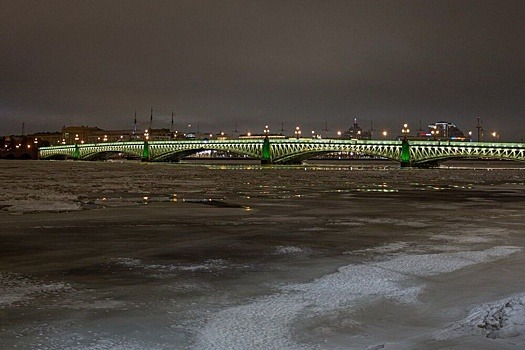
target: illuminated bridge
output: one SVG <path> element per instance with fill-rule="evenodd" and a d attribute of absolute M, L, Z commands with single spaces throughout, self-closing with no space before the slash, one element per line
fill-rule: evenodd
<path fill-rule="evenodd" d="M 450 141 L 419 141 L 413 140 L 403 141 L 363 140 L 333 139 L 293 139 L 265 139 L 200 140 L 144 141 L 68 145 L 64 145 L 40 148 L 39 153 L 40 159 L 62 159 L 67 158 L 85 160 L 95 160 L 104 159 L 116 153 L 140 158 L 144 161 L 163 162 L 176 162 L 183 158 L 196 153 L 209 150 L 223 152 L 260 159 L 262 164 L 284 164 L 297 163 L 310 158 L 329 153 L 348 152 L 393 160 L 401 163 L 401 166 L 423 167 L 436 165 L 440 162 L 455 158 L 477 158 L 525 161 L 525 143 L 460 142 Z"/>

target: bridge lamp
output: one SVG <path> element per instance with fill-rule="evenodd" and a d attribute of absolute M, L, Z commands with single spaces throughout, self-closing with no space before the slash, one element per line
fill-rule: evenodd
<path fill-rule="evenodd" d="M 339 137 L 341 137 L 342 133 L 341 131 L 337 131 L 338 138 Z"/>
<path fill-rule="evenodd" d="M 492 132 L 491 134 L 495 139 L 499 139 L 499 136 L 496 131 Z"/>
<path fill-rule="evenodd" d="M 383 138 L 386 138 L 388 134 L 386 130 L 382 132 Z"/>
<path fill-rule="evenodd" d="M 408 125 L 406 122 L 403 126 L 402 130 L 401 130 L 405 138 L 406 138 L 408 134 L 410 131 L 409 127 L 408 129 Z"/>
<path fill-rule="evenodd" d="M 295 130 L 295 136 L 298 140 L 301 134 L 301 131 L 299 126 L 297 126 Z"/>
<path fill-rule="evenodd" d="M 267 125 L 265 125 L 265 127 L 263 131 L 264 134 L 268 134 L 270 133 L 269 126 Z"/>

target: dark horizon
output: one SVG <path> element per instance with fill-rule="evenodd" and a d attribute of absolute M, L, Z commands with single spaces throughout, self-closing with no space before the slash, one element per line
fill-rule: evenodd
<path fill-rule="evenodd" d="M 182 131 L 219 131 L 261 132 L 266 124 L 273 131 L 280 131 L 282 122 L 289 135 L 298 124 L 303 130 L 322 130 L 327 126 L 331 131 L 348 129 L 356 117 L 362 129 L 388 130 L 391 136 L 399 134 L 403 124 L 408 123 L 413 131 L 441 120 L 455 123 L 462 131 L 475 133 L 478 116 L 482 121 L 487 134 L 496 131 L 502 141 L 519 141 L 524 139 L 525 53 L 525 3 L 518 1 L 298 1 L 278 2 L 194 1 L 182 2 L 160 1 L 48 1 L 40 3 L 25 1 L 5 1 L 0 19 L 0 40 L 4 49 L 0 61 L 2 67 L 0 117 L 0 135 L 19 134 L 24 121 L 26 132 L 57 131 L 64 125 L 86 125 L 109 129 L 132 129 L 135 109 L 140 126 L 149 125 L 150 109 L 154 107 L 154 127 L 169 127 L 174 111 L 176 128 Z"/>

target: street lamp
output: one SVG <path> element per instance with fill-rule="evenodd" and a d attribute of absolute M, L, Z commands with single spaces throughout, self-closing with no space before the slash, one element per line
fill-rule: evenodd
<path fill-rule="evenodd" d="M 265 125 L 265 127 L 263 133 L 266 135 L 268 135 L 270 132 L 268 125 Z"/>
<path fill-rule="evenodd" d="M 300 139 L 299 138 L 301 134 L 301 131 L 299 126 L 297 126 L 295 130 L 295 135 L 296 139 Z"/>
<path fill-rule="evenodd" d="M 383 138 L 386 138 L 388 134 L 386 130 L 382 132 Z"/>
<path fill-rule="evenodd" d="M 491 133 L 492 137 L 495 137 L 493 138 L 497 140 L 498 138 L 499 140 L 499 136 L 496 131 L 495 131 Z"/>
<path fill-rule="evenodd" d="M 408 134 L 410 131 L 409 127 L 408 129 L 408 125 L 406 122 L 403 126 L 402 130 L 401 130 L 403 134 L 405 139 L 406 139 Z"/>
<path fill-rule="evenodd" d="M 341 131 L 337 131 L 338 138 L 339 137 L 341 137 L 342 133 Z"/>

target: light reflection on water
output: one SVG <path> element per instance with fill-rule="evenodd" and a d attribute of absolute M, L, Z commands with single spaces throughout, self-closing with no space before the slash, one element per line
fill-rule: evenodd
<path fill-rule="evenodd" d="M 138 204 L 191 202 L 197 204 L 211 204 L 226 207 L 236 203 L 257 203 L 259 199 L 270 200 L 279 200 L 290 199 L 296 201 L 315 198 L 325 198 L 330 195 L 342 198 L 350 198 L 354 195 L 365 196 L 383 195 L 388 196 L 402 192 L 413 191 L 433 193 L 451 191 L 467 191 L 474 190 L 480 186 L 490 186 L 494 184 L 525 185 L 524 167 L 511 167 L 511 162 L 497 162 L 497 166 L 483 167 L 486 162 L 451 162 L 451 166 L 429 169 L 401 169 L 397 163 L 381 161 L 360 162 L 352 161 L 315 162 L 310 160 L 307 164 L 263 166 L 252 162 L 227 164 L 192 163 L 170 164 L 154 164 L 144 169 L 152 171 L 146 179 L 140 171 L 129 176 L 135 183 L 135 191 L 107 193 L 98 193 L 93 196 L 86 196 L 84 208 L 89 208 L 93 205 L 100 207 Z M 111 167 L 111 171 L 126 165 L 112 164 L 105 165 L 96 163 L 102 167 Z"/>

